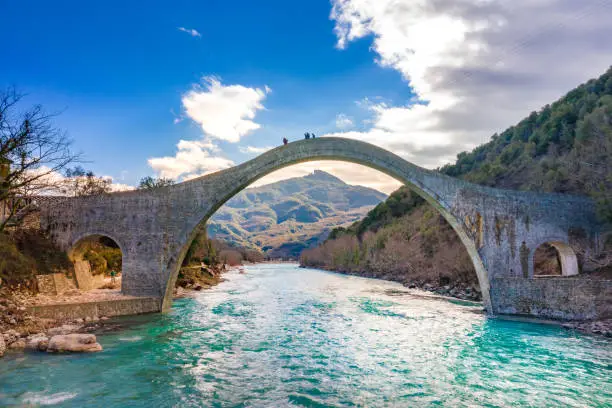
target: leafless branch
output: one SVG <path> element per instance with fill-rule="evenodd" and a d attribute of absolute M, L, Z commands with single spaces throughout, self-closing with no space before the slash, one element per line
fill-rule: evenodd
<path fill-rule="evenodd" d="M 59 179 L 58 175 L 66 168 L 80 158 L 70 150 L 71 141 L 64 132 L 56 128 L 53 123 L 54 115 L 46 113 L 39 104 L 24 110 L 20 109 L 23 97 L 15 89 L 10 88 L 0 92 L 0 164 L 9 165 L 8 172 L 0 180 L 0 202 L 5 209 L 5 215 L 0 222 L 0 232 L 13 219 L 18 211 L 24 207 L 20 200 L 37 194 L 48 193 L 58 187 Z"/>

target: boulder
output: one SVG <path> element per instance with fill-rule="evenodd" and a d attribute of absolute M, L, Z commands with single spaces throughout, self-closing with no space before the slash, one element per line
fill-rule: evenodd
<path fill-rule="evenodd" d="M 24 350 L 26 345 L 26 343 L 25 339 L 18 339 L 10 344 L 8 348 L 12 350 Z"/>
<path fill-rule="evenodd" d="M 33 351 L 46 351 L 48 346 L 49 340 L 47 336 L 43 334 L 37 334 L 32 336 L 27 339 L 25 349 Z"/>
<path fill-rule="evenodd" d="M 5 351 L 6 351 L 6 345 L 3 336 L 0 336 L 0 357 L 2 357 L 3 356 Z"/>
<path fill-rule="evenodd" d="M 11 329 L 4 333 L 2 337 L 4 338 L 5 343 L 7 346 L 14 342 L 20 338 L 20 334 L 16 331 Z"/>
<path fill-rule="evenodd" d="M 59 335 L 52 336 L 49 342 L 47 352 L 95 352 L 102 351 L 102 346 L 98 343 L 95 335 L 91 334 L 75 334 Z"/>

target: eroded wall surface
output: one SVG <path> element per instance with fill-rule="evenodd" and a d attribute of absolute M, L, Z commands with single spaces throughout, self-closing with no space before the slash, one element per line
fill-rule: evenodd
<path fill-rule="evenodd" d="M 584 320 L 612 318 L 612 281 L 606 280 L 590 280 L 582 278 L 551 277 L 530 279 L 510 277 L 494 278 L 491 287 L 491 295 L 494 300 L 497 313 L 543 317 L 564 320 Z"/>

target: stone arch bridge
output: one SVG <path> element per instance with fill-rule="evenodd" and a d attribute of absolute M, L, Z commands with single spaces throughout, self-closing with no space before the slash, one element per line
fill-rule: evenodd
<path fill-rule="evenodd" d="M 276 170 L 302 162 L 318 160 L 338 160 L 361 164 L 385 173 L 406 184 L 435 207 L 456 231 L 472 260 L 477 273 L 485 306 L 489 313 L 522 313 L 564 317 L 597 313 L 597 304 L 581 304 L 559 309 L 558 300 L 548 300 L 541 298 L 549 291 L 558 291 L 556 284 L 548 288 L 533 278 L 533 254 L 540 244 L 549 242 L 559 249 L 565 275 L 578 274 L 577 259 L 570 246 L 572 231 L 578 231 L 594 243 L 598 238 L 594 205 L 589 199 L 563 195 L 501 190 L 476 185 L 416 166 L 390 152 L 367 143 L 349 139 L 326 137 L 309 140 L 302 140 L 278 147 L 238 166 L 171 186 L 149 191 L 131 191 L 99 196 L 55 199 L 41 204 L 41 226 L 67 251 L 82 239 L 92 235 L 109 236 L 120 246 L 123 254 L 123 269 L 122 292 L 130 295 L 159 297 L 162 311 L 171 306 L 172 292 L 180 266 L 198 227 L 202 226 L 217 209 L 237 193 L 258 179 Z M 584 289 L 595 297 L 601 296 L 600 287 Z M 566 283 L 562 293 L 575 291 L 575 287 Z"/>

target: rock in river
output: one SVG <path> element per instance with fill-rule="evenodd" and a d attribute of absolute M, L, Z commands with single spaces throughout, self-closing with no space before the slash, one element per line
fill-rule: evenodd
<path fill-rule="evenodd" d="M 49 352 L 96 352 L 102 350 L 102 346 L 98 343 L 95 335 L 91 334 L 78 334 L 59 335 L 55 335 L 50 339 L 47 350 Z"/>

